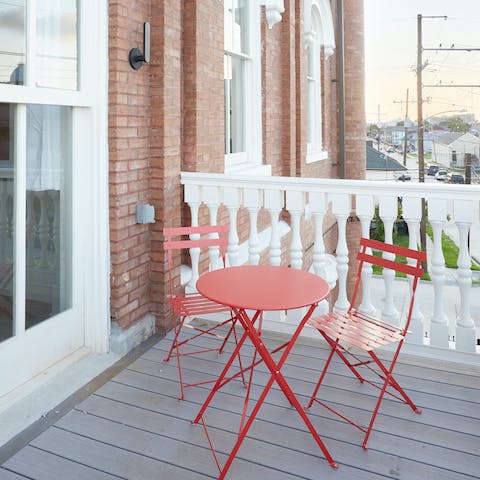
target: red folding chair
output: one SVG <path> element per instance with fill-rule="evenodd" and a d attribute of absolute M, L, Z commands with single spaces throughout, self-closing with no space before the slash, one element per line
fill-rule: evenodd
<path fill-rule="evenodd" d="M 357 256 L 359 263 L 355 286 L 350 306 L 347 312 L 333 312 L 309 320 L 309 324 L 317 329 L 331 347 L 331 351 L 308 404 L 307 409 L 315 402 L 323 406 L 366 434 L 362 446 L 367 450 L 367 443 L 383 398 L 387 394 L 409 405 L 415 413 L 421 413 L 421 409 L 416 406 L 394 378 L 392 373 L 409 327 L 413 308 L 415 293 L 419 278 L 424 274 L 420 263 L 426 259 L 426 253 L 373 240 L 362 238 L 360 241 L 361 249 Z M 363 263 L 367 263 L 407 274 L 413 277 L 413 281 L 407 318 L 403 327 L 391 324 L 372 317 L 354 308 L 361 277 Z M 317 398 L 318 392 L 335 352 L 360 382 L 364 382 L 380 390 L 369 424 L 365 427 L 356 423 Z M 376 355 L 374 349 L 397 343 L 390 365 Z M 357 369 L 363 365 L 381 379 L 375 382 L 362 376 Z M 398 255 L 406 257 L 409 264 L 385 258 L 385 252 L 387 257 Z M 382 253 L 383 257 L 375 256 L 366 251 L 370 248 Z M 356 349 L 368 353 L 367 360 L 355 353 Z"/>
<path fill-rule="evenodd" d="M 232 333 L 236 344 L 237 336 L 235 327 L 236 317 L 229 307 L 219 304 L 207 299 L 198 293 L 176 293 L 174 288 L 173 261 L 173 252 L 188 249 L 201 249 L 206 247 L 217 250 L 224 267 L 225 263 L 226 248 L 228 244 L 228 226 L 223 225 L 219 226 L 211 226 L 164 228 L 164 249 L 168 254 L 169 280 L 169 294 L 168 299 L 175 317 L 174 336 L 170 349 L 165 361 L 169 361 L 171 357 L 177 357 L 181 395 L 180 399 L 184 400 L 184 388 L 215 382 L 216 379 L 192 383 L 184 383 L 181 361 L 182 357 L 200 354 L 213 351 L 223 352 L 225 346 Z M 223 313 L 227 312 L 229 318 L 212 326 L 203 326 L 186 322 L 187 318 L 191 319 L 203 315 Z M 211 348 L 200 348 L 193 345 L 196 339 L 202 335 L 206 335 L 219 340 L 219 345 Z M 182 335 L 182 328 L 188 328 L 194 331 L 193 335 Z M 226 334 L 219 333 L 219 329 L 229 324 L 230 326 Z M 241 368 L 241 362 L 239 354 L 238 358 Z M 241 369 L 244 383 L 242 367 Z"/>

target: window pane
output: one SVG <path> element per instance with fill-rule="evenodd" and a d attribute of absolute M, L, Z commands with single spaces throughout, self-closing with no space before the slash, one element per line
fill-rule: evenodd
<path fill-rule="evenodd" d="M 36 85 L 46 87 L 71 90 L 77 90 L 77 4 L 76 0 L 43 0 L 37 2 L 36 39 L 37 56 L 36 61 Z"/>
<path fill-rule="evenodd" d="M 25 58 L 25 0 L 0 0 L 0 83 L 24 84 L 23 73 Z"/>
<path fill-rule="evenodd" d="M 238 58 L 225 55 L 224 59 L 225 67 L 225 133 L 226 137 L 225 146 L 225 153 L 236 153 L 245 151 L 245 103 L 244 80 L 244 61 Z"/>
<path fill-rule="evenodd" d="M 27 211 L 26 228 L 26 329 L 46 319 L 71 307 L 71 177 L 70 173 L 71 157 L 71 107 L 66 107 L 39 105 L 28 105 L 27 110 L 27 176 L 26 207 Z"/>
<path fill-rule="evenodd" d="M 247 42 L 247 8 L 245 0 L 225 0 L 224 9 L 224 49 L 231 52 L 247 54 L 249 53 Z"/>
<path fill-rule="evenodd" d="M 316 107 L 315 96 L 315 81 L 308 79 L 307 82 L 307 142 L 311 147 L 314 142 L 315 114 L 314 112 Z"/>
<path fill-rule="evenodd" d="M 13 108 L 8 104 L 0 104 L 0 342 L 12 336 L 13 332 L 13 282 L 14 234 L 14 153 L 13 149 L 14 143 L 14 135 Z"/>

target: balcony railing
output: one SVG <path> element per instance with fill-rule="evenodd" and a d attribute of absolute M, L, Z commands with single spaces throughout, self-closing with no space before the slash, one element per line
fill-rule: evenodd
<path fill-rule="evenodd" d="M 60 192 L 56 190 L 37 191 L 27 190 L 26 195 L 26 247 L 27 291 L 29 299 L 54 305 L 59 301 L 51 290 L 59 291 L 60 247 Z M 0 264 L 1 270 L 10 272 L 9 278 L 2 278 L 0 284 L 0 295 L 13 296 L 13 275 L 15 232 L 14 184 L 12 179 L 3 177 L 0 181 Z"/>
<path fill-rule="evenodd" d="M 447 185 L 346 180 L 279 177 L 256 177 L 184 172 L 181 176 L 186 203 L 190 206 L 192 225 L 198 225 L 200 205 L 204 204 L 208 208 L 211 225 L 216 223 L 218 210 L 222 205 L 228 213 L 230 226 L 228 260 L 230 266 L 243 263 L 258 264 L 261 254 L 267 248 L 270 265 L 281 265 L 281 241 L 285 231 L 291 231 L 289 250 L 289 264 L 294 268 L 302 268 L 304 247 L 301 225 L 309 222 L 313 236 L 313 252 L 311 269 L 318 275 L 328 276 L 328 261 L 331 257 L 325 254 L 323 224 L 326 216 L 334 216 L 338 227 L 335 261 L 338 294 L 334 305 L 321 305 L 320 312 L 330 308 L 344 310 L 348 308 L 347 279 L 350 273 L 347 237 L 347 222 L 353 210 L 361 223 L 362 235 L 368 237 L 376 205 L 385 230 L 385 241 L 392 244 L 394 227 L 398 214 L 398 205 L 401 198 L 402 216 L 408 227 L 410 248 L 418 249 L 422 211 L 422 199 L 426 201 L 429 222 L 433 232 L 428 261 L 429 281 L 422 281 L 422 289 L 417 294 L 408 340 L 411 352 L 445 357 L 444 349 L 455 350 L 460 358 L 470 361 L 478 359 L 477 335 L 472 313 L 472 297 L 478 304 L 478 296 L 471 296 L 473 285 L 469 245 L 469 232 L 474 221 L 478 223 L 478 208 L 480 201 L 480 187 L 475 185 Z M 399 303 L 408 299 L 410 281 L 395 278 L 393 271 L 384 269 L 381 277 L 374 275 L 368 265 L 362 272 L 363 289 L 360 309 L 370 313 L 380 308 L 382 318 L 391 322 L 401 322 L 403 317 Z M 454 222 L 459 250 L 458 263 L 453 282 L 447 282 L 446 270 L 441 239 L 447 220 L 450 226 Z M 242 208 L 248 212 L 249 226 L 248 241 L 241 246 L 237 229 L 237 215 Z M 281 330 L 295 322 L 295 313 L 278 315 L 272 325 Z M 258 215 L 262 209 L 268 211 L 271 222 L 269 228 L 259 233 L 257 227 Z M 199 252 L 192 252 L 192 269 L 189 288 L 194 288 L 198 274 Z M 290 213 L 290 225 L 287 229 L 279 218 L 283 208 Z M 452 314 L 450 300 L 453 295 L 455 306 Z M 215 252 L 211 252 L 210 261 L 215 262 Z M 380 295 L 384 302 L 378 302 Z"/>

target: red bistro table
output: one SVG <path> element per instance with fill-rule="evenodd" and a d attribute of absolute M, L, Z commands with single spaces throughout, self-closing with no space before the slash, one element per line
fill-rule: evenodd
<path fill-rule="evenodd" d="M 332 467 L 337 466 L 280 370 L 305 324 L 312 314 L 317 304 L 329 294 L 328 284 L 321 278 L 305 271 L 283 267 L 250 265 L 216 270 L 202 275 L 197 282 L 197 289 L 204 296 L 218 303 L 229 306 L 233 309 L 245 331 L 215 384 L 193 422 L 203 424 L 216 462 L 220 472 L 219 480 L 224 478 L 271 387 L 276 382 L 290 403 L 297 411 Z M 270 371 L 271 375 L 249 416 L 244 423 L 245 409 L 235 445 L 223 467 L 219 464 L 203 418 L 205 412 L 215 393 L 233 377 L 227 378 L 226 375 L 247 337 L 250 339 L 259 355 Z M 307 313 L 303 317 L 291 338 L 282 347 L 274 349 L 275 353 L 282 348 L 283 352 L 278 362 L 274 360 L 271 353 L 264 344 L 255 325 L 263 311 L 296 309 L 297 308 L 308 307 Z M 260 361 L 254 362 L 244 370 L 252 369 Z M 256 312 L 250 317 L 246 310 L 252 310 Z"/>

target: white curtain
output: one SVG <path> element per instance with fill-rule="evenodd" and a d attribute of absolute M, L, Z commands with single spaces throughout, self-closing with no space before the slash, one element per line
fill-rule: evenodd
<path fill-rule="evenodd" d="M 68 108 L 60 106 L 38 105 L 28 105 L 27 111 L 27 190 L 39 191 L 48 190 L 62 190 L 64 183 L 65 160 L 70 159 L 69 148 L 69 140 L 70 134 Z"/>

